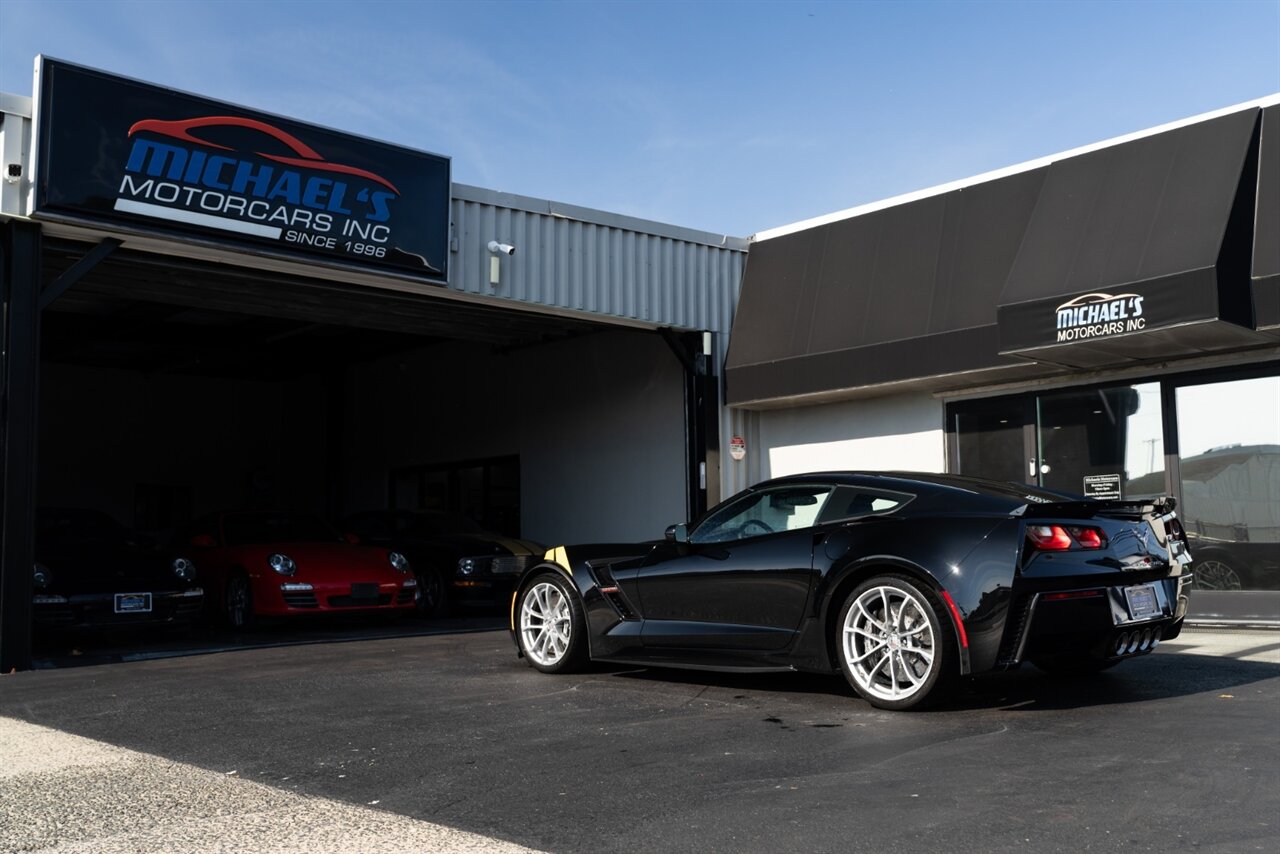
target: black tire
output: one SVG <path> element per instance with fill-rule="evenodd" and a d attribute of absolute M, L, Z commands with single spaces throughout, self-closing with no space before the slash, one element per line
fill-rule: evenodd
<path fill-rule="evenodd" d="M 441 573 L 433 567 L 427 567 L 416 573 L 418 585 L 418 596 L 416 600 L 417 615 L 426 618 L 435 618 L 445 616 L 450 612 L 448 597 L 448 591 Z"/>
<path fill-rule="evenodd" d="M 537 575 L 523 587 L 516 602 L 515 619 L 518 642 L 523 656 L 532 667 L 546 673 L 567 673 L 583 669 L 589 659 L 585 614 L 577 593 L 566 579 L 557 573 L 548 572 Z"/>
<path fill-rule="evenodd" d="M 881 575 L 862 582 L 845 599 L 835 626 L 835 652 L 841 670 L 855 691 L 874 707 L 890 710 L 920 709 L 939 701 L 951 693 L 959 677 L 959 659 L 955 631 L 941 601 L 919 582 L 902 575 Z"/>
<path fill-rule="evenodd" d="M 229 577 L 224 591 L 223 604 L 223 616 L 227 627 L 233 631 L 239 631 L 249 628 L 253 622 L 253 602 L 252 589 L 248 576 L 242 571 L 235 571 Z"/>
<path fill-rule="evenodd" d="M 1056 657 L 1031 659 L 1031 663 L 1043 672 L 1054 676 L 1073 677 L 1086 676 L 1102 672 L 1111 668 L 1120 663 L 1119 659 L 1106 660 L 1090 658 L 1085 656 L 1060 656 Z"/>

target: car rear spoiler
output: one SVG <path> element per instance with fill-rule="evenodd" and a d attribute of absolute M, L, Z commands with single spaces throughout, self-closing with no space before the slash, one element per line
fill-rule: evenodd
<path fill-rule="evenodd" d="M 1096 516 L 1160 517 L 1172 513 L 1176 507 L 1176 499 L 1169 495 L 1154 499 L 1118 500 L 1089 500 L 1054 502 L 1032 501 L 1014 510 L 1010 515 L 1031 518 L 1053 517 L 1086 519 Z"/>

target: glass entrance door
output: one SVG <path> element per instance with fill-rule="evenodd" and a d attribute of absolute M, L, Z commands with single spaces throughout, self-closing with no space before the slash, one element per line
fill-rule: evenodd
<path fill-rule="evenodd" d="M 1039 486 L 1100 499 L 1125 499 L 1163 495 L 1166 490 L 1160 384 L 1154 382 L 1145 384 L 1074 389 L 1036 396 L 1035 404 L 1036 420 L 1034 465 Z"/>

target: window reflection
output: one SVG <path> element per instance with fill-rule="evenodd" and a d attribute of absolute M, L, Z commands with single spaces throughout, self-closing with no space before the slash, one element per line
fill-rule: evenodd
<path fill-rule="evenodd" d="M 1177 388 L 1176 396 L 1180 453 L 1181 502 L 1179 511 L 1191 541 L 1197 587 L 1220 590 L 1280 589 L 1280 376 Z"/>
<path fill-rule="evenodd" d="M 1153 382 L 1138 385 L 1073 390 L 1042 395 L 1037 400 L 1039 428 L 1041 486 L 1103 499 L 1146 497 L 1164 494 L 1165 488 L 1160 386 Z"/>

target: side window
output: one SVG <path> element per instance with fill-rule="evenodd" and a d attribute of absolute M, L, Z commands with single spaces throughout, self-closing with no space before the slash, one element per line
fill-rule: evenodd
<path fill-rule="evenodd" d="M 823 509 L 819 524 L 824 524 L 837 521 L 891 511 L 906 504 L 914 496 L 869 491 L 850 486 L 840 486 L 834 492 Z"/>
<path fill-rule="evenodd" d="M 806 486 L 781 487 L 749 494 L 713 513 L 691 534 L 690 541 L 694 543 L 709 543 L 724 542 L 810 527 L 816 523 L 833 488 L 826 486 Z"/>

